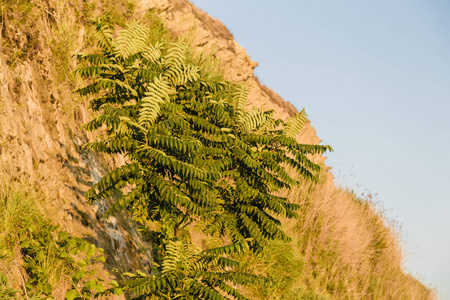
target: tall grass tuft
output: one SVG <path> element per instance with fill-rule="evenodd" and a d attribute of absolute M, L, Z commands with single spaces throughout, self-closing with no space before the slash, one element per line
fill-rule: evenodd
<path fill-rule="evenodd" d="M 28 186 L 17 182 L 8 182 L 2 181 L 0 184 L 0 271 L 11 262 L 8 258 L 14 258 L 14 252 L 18 246 L 19 240 L 17 233 L 20 228 L 25 228 L 31 224 L 38 228 L 47 224 L 43 217 L 43 212 L 41 209 L 40 198 L 34 190 Z"/>
<path fill-rule="evenodd" d="M 75 237 L 64 231 L 58 230 L 59 226 L 54 226 L 42 208 L 45 207 L 44 199 L 29 185 L 13 181 L 9 182 L 1 181 L 0 186 L 0 299 L 54 299 L 50 297 L 63 299 L 69 288 L 72 295 L 83 295 L 86 299 L 93 295 L 92 290 L 101 291 L 105 289 L 99 278 L 95 276 L 95 270 L 91 269 L 92 264 L 98 261 L 104 262 L 103 256 L 99 255 L 102 251 L 82 239 Z"/>
<path fill-rule="evenodd" d="M 319 184 L 313 184 L 304 182 L 289 192 L 288 199 L 301 205 L 298 218 L 294 220 L 284 220 L 283 225 L 286 231 L 293 239 L 291 243 L 278 245 L 273 243 L 265 259 L 252 258 L 247 261 L 263 274 L 272 277 L 275 281 L 270 290 L 248 290 L 249 294 L 258 299 L 404 299 L 426 300 L 436 298 L 434 291 L 406 272 L 403 267 L 403 256 L 398 232 L 395 226 L 384 218 L 370 198 L 366 199 L 358 199 L 352 192 L 334 186 L 331 173 L 322 172 Z"/>
<path fill-rule="evenodd" d="M 27 279 L 21 270 L 23 263 L 23 258 L 20 252 L 20 238 L 18 233 L 21 229 L 25 229 L 32 224 L 37 228 L 44 227 L 46 223 L 43 217 L 43 213 L 40 208 L 41 206 L 41 199 L 31 187 L 14 181 L 8 183 L 4 178 L 0 183 L 0 272 L 2 279 L 2 283 L 0 286 L 0 295 L 6 299 L 11 299 L 20 290 L 25 290 L 25 284 Z"/>

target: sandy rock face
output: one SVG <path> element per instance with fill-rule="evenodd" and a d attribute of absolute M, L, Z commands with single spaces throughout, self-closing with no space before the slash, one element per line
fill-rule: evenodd
<path fill-rule="evenodd" d="M 73 104 L 68 111 L 67 104 L 62 98 L 72 93 L 56 85 L 52 80 L 44 78 L 41 65 L 35 61 L 22 62 L 13 67 L 8 66 L 2 54 L 0 54 L 0 178 L 3 183 L 13 180 L 36 186 L 43 194 L 47 202 L 44 204 L 47 216 L 55 223 L 61 225 L 63 229 L 82 237 L 104 249 L 107 257 L 111 257 L 106 266 L 109 269 L 115 268 L 125 271 L 148 268 L 151 257 L 151 246 L 142 242 L 136 229 L 128 216 L 118 215 L 104 220 L 102 213 L 108 208 L 108 203 L 87 204 L 83 194 L 106 173 L 106 169 L 115 165 L 123 164 L 123 158 L 117 157 L 109 161 L 95 155 L 90 151 L 86 151 L 81 147 L 90 140 L 85 132 L 79 129 L 80 123 L 85 122 L 88 114 L 85 103 L 81 102 Z M 41 53 L 41 57 L 46 57 L 46 53 Z"/>

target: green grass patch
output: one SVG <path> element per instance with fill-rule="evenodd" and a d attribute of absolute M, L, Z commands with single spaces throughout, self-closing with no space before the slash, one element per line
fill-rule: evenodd
<path fill-rule="evenodd" d="M 68 291 L 66 296 L 81 299 L 88 299 L 96 293 L 105 291 L 105 286 L 101 279 L 96 277 L 92 264 L 98 261 L 104 261 L 102 250 L 78 237 L 71 236 L 68 232 L 61 230 L 50 221 L 45 215 L 42 204 L 44 200 L 32 187 L 16 182 L 2 182 L 0 188 L 0 299 L 8 299 L 39 298 L 52 299 L 52 295 L 57 289 L 59 293 Z M 20 270 L 25 270 L 27 276 L 22 276 Z"/>

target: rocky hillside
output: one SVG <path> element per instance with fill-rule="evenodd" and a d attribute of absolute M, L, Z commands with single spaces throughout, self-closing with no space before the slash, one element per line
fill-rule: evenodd
<path fill-rule="evenodd" d="M 80 79 L 72 75 L 77 61 L 72 55 L 92 46 L 90 17 L 102 16 L 111 22 L 121 25 L 133 18 L 158 29 L 161 36 L 168 39 L 183 36 L 190 40 L 196 53 L 209 53 L 212 59 L 217 60 L 226 79 L 250 86 L 249 105 L 275 110 L 275 116 L 284 119 L 295 114 L 297 109 L 259 81 L 252 72 L 257 65 L 234 39 L 225 26 L 185 0 L 43 0 L 2 1 L 0 64 L 0 181 L 3 187 L 15 181 L 38 192 L 45 216 L 72 234 L 80 237 L 104 249 L 106 262 L 97 268 L 109 280 L 119 273 L 137 269 L 148 270 L 152 259 L 152 246 L 143 240 L 134 224 L 125 212 L 106 218 L 102 215 L 110 203 L 87 204 L 83 194 L 112 167 L 122 165 L 124 157 L 102 155 L 83 149 L 85 143 L 95 140 L 96 136 L 81 129 L 80 125 L 87 122 L 91 116 L 85 101 L 72 92 L 80 85 Z M 331 173 L 323 172 L 320 184 L 303 184 L 289 193 L 291 201 L 303 205 L 298 219 L 286 221 L 283 225 L 294 241 L 285 246 L 289 255 L 276 250 L 275 243 L 266 263 L 249 256 L 249 268 L 284 278 L 278 287 L 265 291 L 249 289 L 246 293 L 256 299 L 433 299 L 433 293 L 414 278 L 403 272 L 401 248 L 394 228 L 383 219 L 369 199 L 358 199 L 353 195 L 334 186 Z M 23 289 L 23 280 L 27 275 L 21 264 L 19 245 L 14 245 L 17 249 L 0 256 L 0 270 L 17 290 Z M 307 124 L 299 138 L 302 143 L 316 144 L 320 142 L 313 128 Z M 55 298 L 64 296 L 64 285 L 54 291 Z M 289 268 L 282 269 L 277 264 L 283 258 Z M 315 157 L 316 162 L 324 162 L 324 157 Z"/>

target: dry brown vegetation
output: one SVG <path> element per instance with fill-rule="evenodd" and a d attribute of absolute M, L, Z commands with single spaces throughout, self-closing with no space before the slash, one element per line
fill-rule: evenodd
<path fill-rule="evenodd" d="M 295 188 L 289 195 L 292 200 L 303 205 L 299 218 L 290 229 L 295 240 L 293 249 L 300 252 L 304 261 L 304 270 L 298 280 L 315 291 L 318 295 L 329 296 L 334 299 L 433 299 L 433 294 L 418 281 L 404 272 L 402 268 L 403 262 L 400 241 L 395 228 L 384 219 L 370 199 L 361 200 L 349 192 L 336 188 L 332 183 L 330 174 L 325 174 L 324 183 L 317 185 L 312 185 Z"/>

